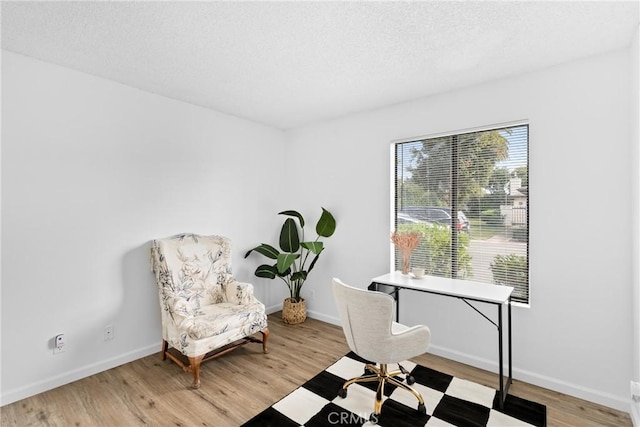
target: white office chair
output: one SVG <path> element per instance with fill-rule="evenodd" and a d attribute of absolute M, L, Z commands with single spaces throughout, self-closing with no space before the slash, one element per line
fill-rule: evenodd
<path fill-rule="evenodd" d="M 345 381 L 338 395 L 344 399 L 347 395 L 347 389 L 352 383 L 369 382 L 378 382 L 374 410 L 370 417 L 371 422 L 377 420 L 381 410 L 385 384 L 389 383 L 412 393 L 419 402 L 417 409 L 422 414 L 426 413 L 423 396 L 410 386 L 415 381 L 403 367 L 399 365 L 399 371 L 387 371 L 387 364 L 401 362 L 426 352 L 429 346 L 431 334 L 427 326 L 421 325 L 410 327 L 394 322 L 395 302 L 391 296 L 381 292 L 363 290 L 346 285 L 335 277 L 332 282 L 333 292 L 342 322 L 342 326 L 349 348 L 360 357 L 374 363 L 365 365 L 365 375 Z M 393 378 L 401 374 L 405 374 L 407 384 Z"/>

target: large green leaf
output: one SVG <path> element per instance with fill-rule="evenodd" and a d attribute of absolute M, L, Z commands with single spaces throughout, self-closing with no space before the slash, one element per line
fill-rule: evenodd
<path fill-rule="evenodd" d="M 297 252 L 300 246 L 298 230 L 294 220 L 291 218 L 287 218 L 281 230 L 280 237 L 280 247 L 284 252 L 293 253 Z"/>
<path fill-rule="evenodd" d="M 255 251 L 269 258 L 273 259 L 277 259 L 279 252 L 277 249 L 270 245 L 266 244 L 262 244 L 250 250 L 246 253 L 244 257 L 247 258 L 252 251 Z"/>
<path fill-rule="evenodd" d="M 268 265 L 264 264 L 258 267 L 255 272 L 255 275 L 258 277 L 273 279 L 276 277 L 277 271 L 276 267 L 272 265 Z"/>
<path fill-rule="evenodd" d="M 332 214 L 328 211 L 322 207 L 322 214 L 316 225 L 316 231 L 319 236 L 326 237 L 330 237 L 335 231 L 336 227 L 336 223 L 335 219 Z"/>
<path fill-rule="evenodd" d="M 279 215 L 281 215 L 292 216 L 298 218 L 301 228 L 304 228 L 305 222 L 303 216 L 298 212 L 294 210 L 288 210 L 280 212 L 279 211 Z"/>
<path fill-rule="evenodd" d="M 280 274 L 286 271 L 300 255 L 296 254 L 283 253 L 278 255 L 277 262 L 277 269 Z"/>
<path fill-rule="evenodd" d="M 301 245 L 304 248 L 315 254 L 319 254 L 323 249 L 323 242 L 302 242 Z"/>
<path fill-rule="evenodd" d="M 292 274 L 291 279 L 293 281 L 305 281 L 307 277 L 307 272 L 305 271 L 299 271 Z"/>

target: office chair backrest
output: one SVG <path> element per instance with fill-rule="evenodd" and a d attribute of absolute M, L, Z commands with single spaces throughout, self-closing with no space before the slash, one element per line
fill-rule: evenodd
<path fill-rule="evenodd" d="M 395 314 L 395 307 L 393 297 L 380 292 L 364 290 L 346 285 L 338 279 L 334 278 L 332 282 L 333 292 L 339 311 L 345 336 L 350 349 L 360 356 L 370 361 L 375 362 L 382 360 L 387 360 L 392 352 L 392 324 Z"/>

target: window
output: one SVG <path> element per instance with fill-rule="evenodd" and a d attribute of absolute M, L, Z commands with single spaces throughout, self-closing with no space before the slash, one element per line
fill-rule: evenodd
<path fill-rule="evenodd" d="M 395 229 L 398 233 L 415 232 L 420 234 L 422 241 L 411 257 L 411 266 L 426 268 L 427 274 L 512 286 L 515 288 L 512 299 L 517 302 L 529 304 L 529 280 L 528 243 L 529 239 L 528 142 L 528 124 L 519 124 L 505 127 L 432 137 L 394 143 L 395 167 L 395 182 L 393 203 Z M 400 270 L 401 258 L 397 250 L 394 255 L 395 269 Z"/>

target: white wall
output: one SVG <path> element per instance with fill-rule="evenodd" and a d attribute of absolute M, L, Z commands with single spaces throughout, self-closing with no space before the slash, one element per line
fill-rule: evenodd
<path fill-rule="evenodd" d="M 281 156 L 285 141 L 283 132 L 151 94 L 3 50 L 2 69 L 2 405 L 160 350 L 161 335 L 158 296 L 149 267 L 149 240 L 181 232 L 219 233 L 234 239 L 234 272 L 239 279 L 256 283 L 252 274 L 257 263 L 242 259 L 244 252 L 264 239 L 264 228 L 273 229 L 272 215 L 282 207 L 266 192 L 273 188 L 263 176 L 274 176 L 282 169 Z M 59 332 L 67 335 L 66 353 L 52 355 L 51 338 Z M 263 285 L 256 285 L 256 294 L 268 305 L 281 302 Z M 115 326 L 115 340 L 103 342 L 103 328 L 110 323 Z"/>
<path fill-rule="evenodd" d="M 294 189 L 300 209 L 313 209 L 321 202 L 334 211 L 339 227 L 329 243 L 324 261 L 318 264 L 311 287 L 317 290 L 309 308 L 316 318 L 337 322 L 337 313 L 331 297 L 329 284 L 332 275 L 364 288 L 373 277 L 389 270 L 390 141 L 525 119 L 530 122 L 530 234 L 531 308 L 514 308 L 514 377 L 628 411 L 629 380 L 632 374 L 631 234 L 631 143 L 629 105 L 630 78 L 629 53 L 627 49 L 523 75 L 287 132 L 290 153 L 298 167 L 297 172 L 305 176 Z M 461 302 L 440 297 L 405 293 L 400 320 L 409 324 L 426 323 L 432 328 L 432 352 L 485 368 L 497 369 L 497 340 L 494 328 Z M 316 175 L 303 174 L 313 164 L 324 172 Z"/>
<path fill-rule="evenodd" d="M 632 180 L 633 187 L 632 198 L 633 203 L 632 210 L 632 218 L 640 219 L 640 86 L 640 25 L 633 38 L 630 50 L 631 55 L 631 80 L 632 90 L 630 91 L 631 99 L 630 115 L 631 119 L 632 147 L 633 153 L 631 159 L 633 175 Z M 633 370 L 633 381 L 640 382 L 640 225 L 636 219 L 633 223 L 633 248 L 632 252 L 633 286 Z M 640 426 L 640 402 L 632 402 L 631 407 L 632 418 L 635 426 Z"/>

